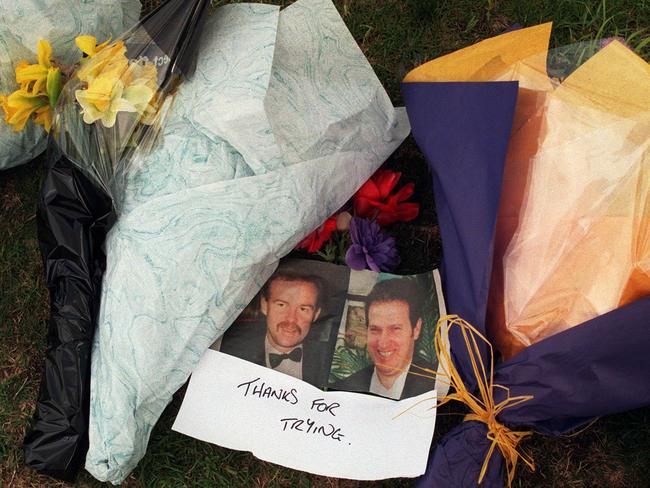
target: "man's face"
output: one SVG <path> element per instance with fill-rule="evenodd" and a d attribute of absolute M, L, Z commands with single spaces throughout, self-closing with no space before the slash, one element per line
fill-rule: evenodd
<path fill-rule="evenodd" d="M 422 322 L 419 318 L 416 324 L 411 324 L 409 313 L 409 306 L 405 301 L 396 301 L 372 302 L 368 311 L 367 348 L 379 377 L 396 377 L 404 371 L 412 360 L 415 341 L 419 338 Z"/>
<path fill-rule="evenodd" d="M 302 281 L 290 281 L 277 279 L 271 283 L 268 292 L 268 298 L 261 297 L 261 311 L 266 316 L 267 328 L 267 336 L 272 345 L 280 351 L 287 352 L 303 342 L 309 331 L 312 323 L 318 318 L 321 309 L 317 309 L 318 290 L 313 283 Z"/>

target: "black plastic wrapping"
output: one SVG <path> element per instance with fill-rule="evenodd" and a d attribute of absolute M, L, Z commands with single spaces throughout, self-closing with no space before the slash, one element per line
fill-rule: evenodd
<path fill-rule="evenodd" d="M 79 111 L 73 97 L 61 97 L 57 107 L 47 155 L 47 174 L 38 202 L 38 235 L 50 297 L 50 312 L 44 370 L 32 426 L 24 439 L 25 464 L 44 474 L 66 481 L 72 481 L 85 460 L 88 444 L 91 349 L 100 306 L 102 276 L 106 265 L 104 250 L 105 238 L 116 217 L 116 206 L 107 189 L 108 185 L 91 170 L 96 161 L 83 159 L 84 155 L 105 153 L 105 147 L 98 147 L 96 151 L 80 150 L 76 140 L 67 133 Z M 209 0 L 170 0 L 141 20 L 138 25 L 123 35 L 129 59 L 168 55 L 169 68 L 159 71 L 158 85 L 162 97 L 172 96 L 178 83 L 191 74 L 195 65 L 195 54 Z M 119 163 L 127 167 L 129 153 L 123 152 Z M 95 138 L 95 144 L 101 145 L 101 139 Z"/>
<path fill-rule="evenodd" d="M 73 480 L 85 458 L 88 442 L 87 438 L 90 378 L 90 353 L 99 305 L 102 277 L 105 267 L 104 240 L 113 220 L 111 199 L 70 163 L 65 156 L 54 150 L 47 155 L 50 160 L 47 176 L 39 197 L 37 214 L 39 243 L 44 262 L 45 279 L 50 295 L 51 314 L 48 323 L 48 345 L 45 357 L 45 369 L 32 428 L 26 436 L 24 446 L 26 464 L 40 472 L 67 481 Z"/>

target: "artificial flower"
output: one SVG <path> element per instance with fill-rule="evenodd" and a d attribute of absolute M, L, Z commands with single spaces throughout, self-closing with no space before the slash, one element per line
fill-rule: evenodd
<path fill-rule="evenodd" d="M 339 231 L 348 231 L 350 227 L 350 223 L 352 216 L 348 211 L 344 211 L 339 213 L 336 217 L 336 229 Z"/>
<path fill-rule="evenodd" d="M 337 220 L 336 216 L 331 216 L 320 226 L 300 242 L 296 247 L 296 249 L 305 249 L 310 253 L 314 253 L 320 250 L 324 243 L 330 240 L 332 233 L 337 229 Z"/>
<path fill-rule="evenodd" d="M 400 260 L 396 246 L 395 239 L 383 232 L 377 222 L 357 217 L 353 217 L 350 223 L 350 231 L 352 243 L 346 254 L 346 262 L 351 269 L 358 270 L 369 269 L 376 272 L 385 271 L 392 271 L 399 264 Z"/>
<path fill-rule="evenodd" d="M 415 219 L 419 213 L 419 203 L 402 203 L 414 194 L 414 183 L 408 183 L 395 193 L 391 194 L 401 177 L 401 173 L 388 170 L 379 170 L 358 190 L 353 199 L 356 216 L 374 218 L 380 226 L 385 226 L 400 221 L 409 221 Z"/>

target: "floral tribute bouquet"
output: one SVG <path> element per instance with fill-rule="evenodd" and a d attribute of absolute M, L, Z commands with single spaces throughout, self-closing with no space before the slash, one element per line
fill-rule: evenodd
<path fill-rule="evenodd" d="M 32 115 L 35 123 L 43 126 L 45 131 L 49 133 L 52 123 L 52 115 L 61 91 L 63 81 L 62 68 L 51 59 L 52 53 L 52 48 L 49 42 L 45 40 L 40 40 L 37 49 L 38 62 L 30 65 L 27 60 L 21 60 L 16 67 L 15 72 L 16 81 L 21 87 L 9 95 L 0 95 L 0 106 L 3 110 L 5 122 L 11 126 L 15 132 L 22 131 Z"/>
<path fill-rule="evenodd" d="M 81 35 L 91 34 L 99 39 L 106 39 L 123 32 L 137 22 L 141 7 L 140 0 L 89 0 L 82 2 L 75 0 L 22 0 L 18 2 L 3 2 L 0 24 L 0 43 L 2 50 L 0 57 L 0 119 L 4 117 L 5 121 L 0 121 L 0 171 L 30 161 L 45 151 L 54 108 L 62 85 L 79 59 L 80 53 L 73 39 Z"/>
<path fill-rule="evenodd" d="M 402 86 L 413 134 L 431 167 L 443 247 L 443 284 L 449 310 L 475 326 L 474 347 L 468 352 L 468 326 L 450 332 L 457 394 L 473 411 L 435 447 L 419 486 L 503 486 L 504 474 L 511 485 L 518 459 L 534 468 L 532 460 L 517 444 L 534 432 L 558 436 L 589 423 L 593 418 L 649 405 L 650 336 L 649 209 L 650 65 L 617 40 L 549 50 L 550 23 L 510 32 L 432 61 L 410 72 Z M 492 344 L 501 352 L 502 362 L 492 363 Z M 479 372 L 478 363 L 490 365 Z"/>
<path fill-rule="evenodd" d="M 23 59 L 15 68 L 15 77 L 20 87 L 9 95 L 0 96 L 0 102 L 6 123 L 16 132 L 22 131 L 30 119 L 50 133 L 58 100 L 62 98 L 58 121 L 53 134 L 59 148 L 63 152 L 83 170 L 88 172 L 106 193 L 111 193 L 109 188 L 114 180 L 115 173 L 123 172 L 130 157 L 129 149 L 146 148 L 146 139 L 156 138 L 151 126 L 157 121 L 159 126 L 163 118 L 158 116 L 164 97 L 159 82 L 158 66 L 169 62 L 168 57 L 155 57 L 152 63 L 147 56 L 140 56 L 135 60 L 129 60 L 124 40 L 98 42 L 94 36 L 81 35 L 74 40 L 82 54 L 79 64 L 67 67 L 52 59 L 52 48 L 48 40 L 40 40 L 37 47 L 38 59 L 34 65 Z"/>
<path fill-rule="evenodd" d="M 146 17 L 119 38 L 98 42 L 94 36 L 80 35 L 74 40 L 83 56 L 74 66 L 65 66 L 53 59 L 49 41 L 41 40 L 38 45 L 38 60 L 34 65 L 22 60 L 16 67 L 17 91 L 0 99 L 6 120 L 17 132 L 25 128 L 30 118 L 49 132 L 47 176 L 40 194 L 38 213 L 39 239 L 51 301 L 48 341 L 44 373 L 32 427 L 26 436 L 24 446 L 26 464 L 43 473 L 65 480 L 71 480 L 84 460 L 88 445 L 90 382 L 90 353 L 99 307 L 99 295 L 105 263 L 104 240 L 115 219 L 115 213 L 120 207 L 122 187 L 136 155 L 149 152 L 157 141 L 178 86 L 192 71 L 194 50 L 209 0 L 170 0 Z"/>
<path fill-rule="evenodd" d="M 374 174 L 355 194 L 350 202 L 300 242 L 296 247 L 318 255 L 329 262 L 345 263 L 351 268 L 357 270 L 369 269 L 376 272 L 384 271 L 389 272 L 394 270 L 400 262 L 395 240 L 385 229 L 396 222 L 411 221 L 418 216 L 420 208 L 419 203 L 405 202 L 414 194 L 414 184 L 410 182 L 395 190 L 401 177 L 401 173 L 385 169 L 381 169 Z"/>

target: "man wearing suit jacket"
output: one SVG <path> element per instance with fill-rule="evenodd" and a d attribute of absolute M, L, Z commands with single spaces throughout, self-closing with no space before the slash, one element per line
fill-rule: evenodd
<path fill-rule="evenodd" d="M 278 270 L 267 282 L 262 289 L 260 299 L 260 311 L 265 317 L 266 327 L 232 327 L 223 337 L 220 351 L 295 377 L 317 386 L 322 386 L 326 382 L 320 343 L 308 337 L 312 324 L 320 317 L 323 288 L 321 280 L 316 276 L 289 270 Z"/>
<path fill-rule="evenodd" d="M 367 331 L 367 349 L 373 364 L 332 385 L 336 389 L 351 391 L 363 391 L 394 399 L 401 399 L 419 395 L 435 388 L 435 379 L 418 376 L 426 373 L 423 368 L 434 371 L 434 366 L 419 357 L 414 357 L 415 344 L 421 332 L 423 320 L 420 308 L 419 291 L 412 281 L 405 279 L 391 279 L 378 282 L 368 296 L 365 303 Z"/>

